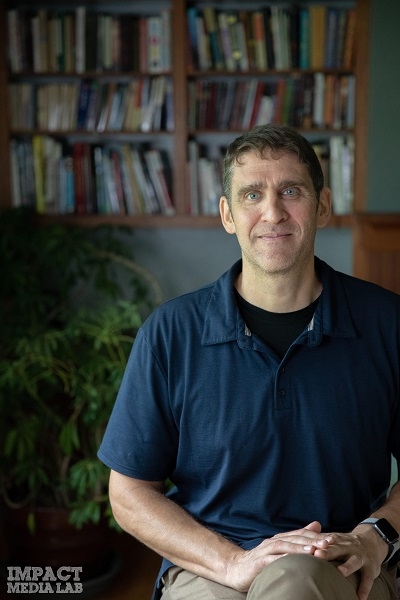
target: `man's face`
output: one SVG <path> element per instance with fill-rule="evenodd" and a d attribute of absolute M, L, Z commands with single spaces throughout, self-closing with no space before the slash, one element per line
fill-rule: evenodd
<path fill-rule="evenodd" d="M 297 155 L 284 153 L 272 155 L 268 152 L 263 159 L 254 152 L 250 152 L 241 157 L 241 164 L 234 167 L 232 183 L 232 196 L 230 209 L 225 197 L 221 198 L 220 206 L 222 221 L 226 230 L 236 235 L 242 251 L 243 266 L 259 272 L 271 274 L 287 273 L 297 268 L 302 269 L 314 257 L 314 240 L 317 227 L 322 227 L 328 222 L 330 214 L 330 198 L 328 190 L 324 189 L 321 194 L 319 207 L 311 179 L 306 166 L 298 161 Z"/>

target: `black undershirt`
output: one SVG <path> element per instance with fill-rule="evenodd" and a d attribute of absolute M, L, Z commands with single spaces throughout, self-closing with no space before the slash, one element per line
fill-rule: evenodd
<path fill-rule="evenodd" d="M 293 342 L 304 330 L 311 321 L 319 300 L 319 298 L 307 307 L 293 312 L 285 313 L 277 313 L 267 311 L 249 303 L 236 291 L 236 298 L 241 313 L 250 331 L 258 336 L 264 341 L 282 358 L 287 350 Z"/>

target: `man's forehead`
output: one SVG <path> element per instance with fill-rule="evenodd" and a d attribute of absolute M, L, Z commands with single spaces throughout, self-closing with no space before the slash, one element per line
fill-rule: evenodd
<path fill-rule="evenodd" d="M 240 157 L 234 164 L 233 179 L 238 178 L 246 174 L 252 173 L 285 172 L 286 176 L 290 173 L 294 175 L 302 176 L 303 178 L 310 179 L 308 168 L 304 163 L 300 161 L 298 156 L 294 153 L 290 152 L 265 150 L 262 155 L 256 151 L 247 152 Z"/>

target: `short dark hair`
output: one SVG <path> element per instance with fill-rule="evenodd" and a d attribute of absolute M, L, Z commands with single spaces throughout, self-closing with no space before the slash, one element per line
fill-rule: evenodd
<path fill-rule="evenodd" d="M 295 154 L 301 163 L 306 164 L 316 193 L 317 203 L 319 202 L 320 193 L 324 186 L 324 177 L 320 162 L 310 142 L 293 128 L 284 125 L 262 124 L 236 138 L 228 147 L 223 161 L 222 176 L 223 190 L 230 206 L 231 200 L 233 169 L 235 165 L 240 164 L 240 157 L 249 152 L 256 152 L 261 158 L 265 150 L 269 150 L 278 155 L 282 152 Z"/>

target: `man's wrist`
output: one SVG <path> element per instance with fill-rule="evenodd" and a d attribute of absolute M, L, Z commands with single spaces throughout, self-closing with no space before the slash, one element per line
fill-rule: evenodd
<path fill-rule="evenodd" d="M 369 525 L 373 527 L 375 531 L 387 545 L 387 552 L 386 556 L 381 564 L 386 564 L 396 553 L 400 549 L 399 534 L 386 519 L 382 518 L 368 518 L 361 522 L 360 525 Z"/>

